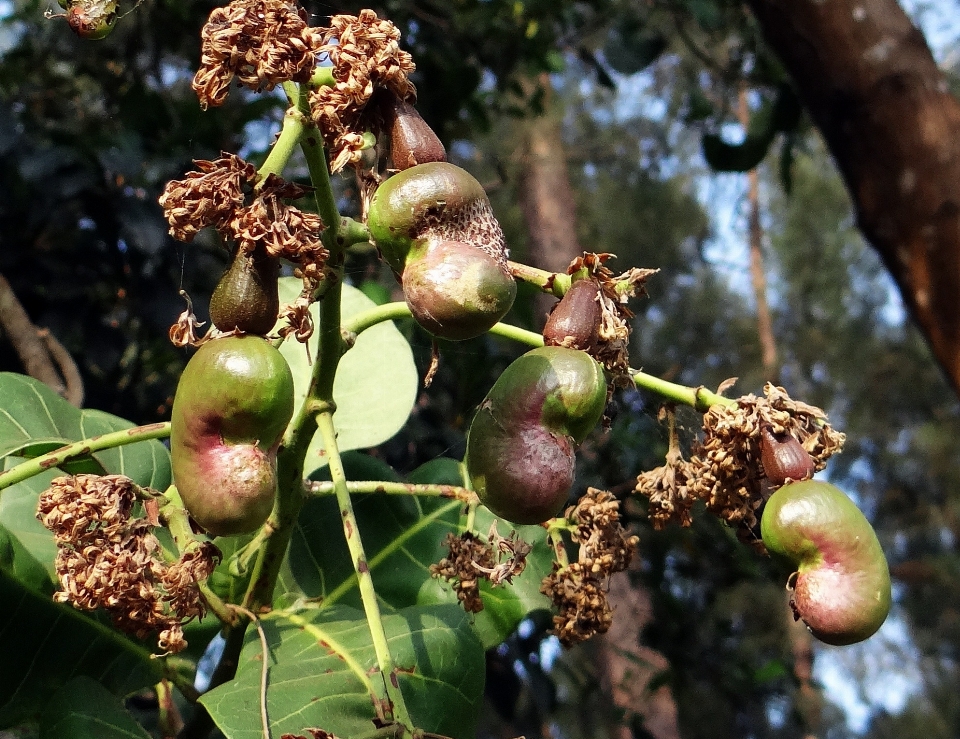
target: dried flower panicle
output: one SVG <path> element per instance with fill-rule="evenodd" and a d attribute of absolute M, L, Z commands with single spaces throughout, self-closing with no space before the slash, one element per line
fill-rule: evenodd
<path fill-rule="evenodd" d="M 142 638 L 157 632 L 159 649 L 169 653 L 180 652 L 186 645 L 181 624 L 205 613 L 196 583 L 210 576 L 220 554 L 213 544 L 207 543 L 189 550 L 177 561 L 169 564 L 163 561 L 161 547 L 148 520 L 130 516 L 140 488 L 128 478 L 118 475 L 87 475 L 56 477 L 40 496 L 37 517 L 54 535 L 57 546 L 55 565 L 62 589 L 53 596 L 59 602 L 68 602 L 83 610 L 106 609 L 118 628 Z"/>
<path fill-rule="evenodd" d="M 599 302 L 601 311 L 601 321 L 597 334 L 596 346 L 589 353 L 611 373 L 613 385 L 630 386 L 633 382 L 629 367 L 629 339 L 632 329 L 629 321 L 634 315 L 625 304 L 630 298 L 645 295 L 645 281 L 660 270 L 635 268 L 617 276 L 604 264 L 615 255 L 607 253 L 586 253 L 573 260 L 567 268 L 567 273 L 571 275 L 585 269 L 600 286 Z"/>
<path fill-rule="evenodd" d="M 514 530 L 506 537 L 500 536 L 495 520 L 491 527 L 486 541 L 469 530 L 458 536 L 449 533 L 443 543 L 449 548 L 449 555 L 430 567 L 431 575 L 451 583 L 466 612 L 479 613 L 484 608 L 479 589 L 480 581 L 487 578 L 494 586 L 512 582 L 513 578 L 521 574 L 526 566 L 526 558 L 532 548 Z"/>
<path fill-rule="evenodd" d="M 277 175 L 270 173 L 259 188 L 250 205 L 235 210 L 226 227 L 226 234 L 238 243 L 239 248 L 251 252 L 261 243 L 269 256 L 283 258 L 301 265 L 323 264 L 329 254 L 321 243 L 319 235 L 324 226 L 318 214 L 302 211 L 285 203 L 283 199 L 298 199 L 308 191 L 296 183 L 287 182 Z"/>
<path fill-rule="evenodd" d="M 323 30 L 317 52 L 326 54 L 331 62 L 334 84 L 310 91 L 310 104 L 313 118 L 331 154 L 331 172 L 337 172 L 345 166 L 359 161 L 365 144 L 360 123 L 367 105 L 377 87 L 389 89 L 400 99 L 412 102 L 417 94 L 408 76 L 415 68 L 411 55 L 399 47 L 400 32 L 392 22 L 379 19 L 374 11 L 365 8 L 358 16 L 336 15 L 331 18 L 330 27 Z"/>
<path fill-rule="evenodd" d="M 213 9 L 201 33 L 201 63 L 192 84 L 202 108 L 223 105 L 234 77 L 242 85 L 254 91 L 268 90 L 285 81 L 308 81 L 316 64 L 316 48 L 319 43 L 319 30 L 308 27 L 306 13 L 296 2 L 289 0 L 234 0 L 227 5 Z"/>
<path fill-rule="evenodd" d="M 678 449 L 668 452 L 665 465 L 640 473 L 635 490 L 649 498 L 648 515 L 655 529 L 661 530 L 673 521 L 683 527 L 689 527 L 692 522 L 691 510 L 696 500 L 689 488 L 690 471 L 688 462 L 684 460 Z"/>
<path fill-rule="evenodd" d="M 686 462 L 678 453 L 668 458 L 665 466 L 638 476 L 637 491 L 651 497 L 651 511 L 655 524 L 661 526 L 672 519 L 689 526 L 689 511 L 694 499 L 704 500 L 707 510 L 745 534 L 748 540 L 753 538 L 749 533 L 757 524 L 756 512 L 764 500 L 764 481 L 761 465 L 761 429 L 767 424 L 775 434 L 787 433 L 794 436 L 814 459 L 817 470 L 822 470 L 830 456 L 841 450 L 846 436 L 830 427 L 822 409 L 791 399 L 784 389 L 768 383 L 764 388 L 764 396 L 746 395 L 729 405 L 714 404 L 703 417 L 703 440 L 695 447 L 693 456 Z"/>
<path fill-rule="evenodd" d="M 233 217 L 236 210 L 244 206 L 245 194 L 251 190 L 256 181 L 256 168 L 238 156 L 227 152 L 221 152 L 221 157 L 215 160 L 195 160 L 198 171 L 187 173 L 184 180 L 173 180 L 167 184 L 159 200 L 170 226 L 170 234 L 179 240 L 189 243 L 202 228 L 212 226 L 222 232 Z"/>
<path fill-rule="evenodd" d="M 706 502 L 707 510 L 736 527 L 751 529 L 757 525 L 756 511 L 763 502 L 760 441 L 762 427 L 768 423 L 773 433 L 791 433 L 814 459 L 817 471 L 825 468 L 827 459 L 842 448 L 846 435 L 835 431 L 826 422 L 826 414 L 819 408 L 791 399 L 785 389 L 766 383 L 763 398 L 750 394 L 739 398 L 734 405 L 713 405 L 703 417 L 704 437 L 691 460 L 691 487 L 695 495 Z"/>
<path fill-rule="evenodd" d="M 553 572 L 543 579 L 540 591 L 551 598 L 558 612 L 553 618 L 553 632 L 566 647 L 606 632 L 612 623 L 612 612 L 606 595 L 610 576 L 627 568 L 638 544 L 638 536 L 629 536 L 621 524 L 619 502 L 612 493 L 589 487 L 585 496 L 566 512 L 567 519 L 576 525 L 572 538 L 579 546 L 578 560 L 565 566 L 555 563 Z"/>

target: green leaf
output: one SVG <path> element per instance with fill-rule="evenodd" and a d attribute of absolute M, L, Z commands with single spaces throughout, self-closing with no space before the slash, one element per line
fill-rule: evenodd
<path fill-rule="evenodd" d="M 341 359 L 334 386 L 334 399 L 337 405 L 335 420 L 340 451 L 373 447 L 389 439 L 402 428 L 414 406 L 419 380 L 411 349 L 406 340 L 390 321 L 377 325 L 361 333 L 355 344 Z M 291 339 L 284 342 L 280 350 L 290 365 L 294 378 L 296 403 L 300 405 L 305 397 L 312 370 L 307 351 L 299 342 Z M 341 311 L 344 319 L 373 308 L 377 305 L 356 288 L 344 284 Z M 304 474 L 308 475 L 327 463 L 321 439 L 318 433 L 312 441 L 306 456 Z M 293 278 L 282 278 L 280 282 L 280 302 L 292 302 L 301 291 L 301 282 Z M 309 341 L 309 357 L 317 358 L 319 333 L 315 332 Z M 319 326 L 319 305 L 314 303 L 310 308 L 315 325 Z"/>
<path fill-rule="evenodd" d="M 31 457 L 48 452 L 69 442 L 83 438 L 80 434 L 81 411 L 74 407 L 44 384 L 30 377 L 13 373 L 0 373 L 0 395 L 3 399 L 3 405 L 0 409 L 0 458 L 15 453 L 20 456 Z"/>
<path fill-rule="evenodd" d="M 40 739 L 151 739 L 149 735 L 125 709 L 117 697 L 97 682 L 87 677 L 79 677 L 70 681 L 55 693 L 43 713 L 40 728 Z"/>
<path fill-rule="evenodd" d="M 134 480 L 137 484 L 163 490 L 171 481 L 169 453 L 161 441 L 151 440 L 102 451 L 43 472 L 0 492 L 0 523 L 10 540 L 9 562 L 0 557 L 0 567 L 17 577 L 26 576 L 31 587 L 47 590 L 38 583 L 36 564 L 46 569 L 51 583 L 56 581 L 53 563 L 56 551 L 52 535 L 36 519 L 37 499 L 54 478 L 65 473 L 122 474 Z M 8 469 L 23 461 L 23 457 L 36 456 L 73 442 L 132 427 L 130 422 L 99 410 L 75 408 L 49 388 L 33 378 L 11 373 L 0 373 L 0 397 L 5 398 L 0 413 L 0 468 Z"/>
<path fill-rule="evenodd" d="M 56 691 L 77 676 L 91 677 L 115 694 L 122 695 L 155 683 L 159 678 L 159 662 L 151 659 L 149 652 L 106 626 L 67 606 L 55 603 L 47 597 L 31 591 L 4 573 L 0 573 L 0 652 L 3 656 L 3 669 L 0 673 L 0 729 L 38 716 L 45 708 Z"/>
<path fill-rule="evenodd" d="M 165 490 L 172 482 L 169 452 L 164 444 L 157 440 L 148 440 L 95 452 L 93 455 L 108 474 L 119 474 L 127 476 L 139 485 L 161 491 Z M 131 422 L 103 411 L 92 409 L 84 409 L 81 414 L 81 436 L 73 441 L 136 427 Z"/>
<path fill-rule="evenodd" d="M 342 737 L 359 737 L 375 730 L 370 685 L 379 677 L 367 622 L 362 611 L 341 607 L 321 609 L 315 607 L 270 613 L 261 620 L 269 648 L 267 706 L 271 735 L 304 734 L 306 728 L 319 728 Z M 397 670 L 399 686 L 416 728 L 458 739 L 473 738 L 482 701 L 484 674 L 484 650 L 469 626 L 469 616 L 455 606 L 413 607 L 383 615 L 382 622 Z M 205 694 L 200 700 L 228 739 L 261 739 L 262 731 L 258 716 L 263 655 L 257 631 L 250 627 L 235 679 Z"/>
<path fill-rule="evenodd" d="M 353 496 L 354 507 L 369 566 L 379 598 L 396 609 L 421 604 L 457 604 L 457 596 L 451 586 L 431 576 L 428 568 L 447 554 L 444 541 L 448 533 L 461 534 L 464 530 L 463 505 L 459 501 L 436 497 L 404 495 L 366 494 Z M 345 543 L 339 511 L 332 495 L 307 500 L 299 518 L 280 576 L 278 591 L 287 595 L 286 602 L 300 598 L 322 598 L 322 608 L 338 604 L 361 607 L 356 575 Z M 551 571 L 553 555 L 541 526 L 517 527 L 522 537 L 533 545 L 526 570 L 509 585 L 494 587 L 485 582 L 481 588 L 486 609 L 472 618 L 472 626 L 486 649 L 503 641 L 531 611 L 549 607 L 549 600 L 539 592 L 541 579 Z M 464 485 L 459 461 L 438 458 L 410 473 L 410 483 Z M 361 462 L 358 455 L 343 455 L 348 480 L 388 479 L 378 460 Z M 478 508 L 475 528 L 485 535 L 496 518 L 485 507 Z M 496 519 L 499 533 L 507 537 L 514 527 L 501 519 Z"/>

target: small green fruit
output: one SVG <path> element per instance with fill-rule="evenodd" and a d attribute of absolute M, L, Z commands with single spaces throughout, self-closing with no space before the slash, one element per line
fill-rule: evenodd
<path fill-rule="evenodd" d="M 810 480 L 785 484 L 775 492 L 767 502 L 761 518 L 762 541 L 770 551 L 788 557 L 798 568 L 788 583 L 795 589 L 791 603 L 797 618 L 802 619 L 814 636 L 828 644 L 843 645 L 859 642 L 874 634 L 884 622 L 891 606 L 891 584 L 887 562 L 873 528 L 855 504 L 838 488 L 825 482 Z"/>
<path fill-rule="evenodd" d="M 466 465 L 472 484 L 482 503 L 498 516 L 517 524 L 541 523 L 558 514 L 567 500 L 574 479 L 575 449 L 600 419 L 606 404 L 607 387 L 602 367 L 585 352 L 559 347 L 543 347 L 531 351 L 514 361 L 498 379 L 480 406 L 468 432 Z"/>
<path fill-rule="evenodd" d="M 293 413 L 294 386 L 290 369 L 280 353 L 262 338 L 246 335 L 214 339 L 203 345 L 188 363 L 180 379 L 173 405 L 171 427 L 171 454 L 174 480 L 185 506 L 195 521 L 212 535 L 231 535 L 251 532 L 262 525 L 271 511 L 277 489 L 276 454 L 283 433 Z"/>
<path fill-rule="evenodd" d="M 278 279 L 279 273 L 279 261 L 265 254 L 259 249 L 252 253 L 239 249 L 231 265 L 223 276 L 212 294 L 210 302 L 210 316 L 215 326 L 223 332 L 236 331 L 263 336 L 267 334 L 276 323 L 279 310 Z"/>

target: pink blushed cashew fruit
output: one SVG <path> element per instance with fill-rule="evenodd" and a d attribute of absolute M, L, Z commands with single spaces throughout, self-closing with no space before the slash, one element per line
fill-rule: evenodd
<path fill-rule="evenodd" d="M 798 567 L 787 584 L 793 588 L 792 606 L 796 617 L 802 619 L 814 636 L 830 645 L 847 645 L 865 640 L 877 631 L 885 620 L 891 606 L 891 584 L 888 565 L 874 530 L 861 511 L 841 490 L 826 482 L 809 480 L 787 484 L 777 490 L 766 503 L 761 520 L 761 535 L 767 549 L 790 559 Z"/>
<path fill-rule="evenodd" d="M 277 489 L 276 454 L 284 431 L 292 415 L 294 399 L 293 379 L 287 363 L 276 349 L 260 337 L 249 335 L 218 338 L 205 343 L 189 361 L 180 379 L 173 405 L 171 428 L 171 454 L 174 480 L 186 508 L 194 520 L 211 535 L 220 536 L 248 533 L 261 526 L 271 512 Z"/>

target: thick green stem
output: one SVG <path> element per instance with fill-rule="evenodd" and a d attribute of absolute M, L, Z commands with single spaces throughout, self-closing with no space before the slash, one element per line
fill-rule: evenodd
<path fill-rule="evenodd" d="M 477 500 L 475 493 L 467 488 L 449 485 L 431 484 L 416 484 L 381 481 L 345 481 L 348 492 L 352 494 L 379 493 L 395 495 L 409 495 L 457 499 L 469 504 Z M 324 496 L 336 494 L 336 487 L 334 483 L 329 481 L 307 481 L 305 487 L 306 494 L 313 496 Z"/>
<path fill-rule="evenodd" d="M 284 116 L 280 133 L 263 164 L 258 171 L 258 181 L 263 182 L 270 173 L 278 175 L 282 172 L 305 130 L 307 121 L 298 107 L 290 106 Z"/>
<path fill-rule="evenodd" d="M 510 261 L 508 266 L 514 278 L 531 284 L 550 294 L 559 298 L 563 296 L 571 284 L 571 276 L 566 274 L 550 272 L 532 267 L 524 264 Z"/>
<path fill-rule="evenodd" d="M 164 422 L 122 430 L 78 441 L 17 465 L 8 470 L 0 472 L 0 491 L 6 488 L 54 467 L 58 467 L 68 461 L 100 451 L 142 441 L 165 438 L 170 435 L 170 422 Z"/>
<path fill-rule="evenodd" d="M 393 720 L 407 727 L 412 731 L 414 727 L 407 710 L 396 680 L 396 671 L 383 625 L 378 601 L 367 558 L 363 546 L 344 471 L 338 450 L 332 410 L 318 413 L 317 422 L 329 460 L 329 468 L 339 507 L 347 544 L 357 577 L 361 599 L 370 631 L 381 675 L 384 692 L 376 697 L 391 708 Z M 374 686 L 379 688 L 381 681 L 373 681 Z"/>
<path fill-rule="evenodd" d="M 728 398 L 708 390 L 702 386 L 694 388 L 670 382 L 639 371 L 633 371 L 632 376 L 637 387 L 656 393 L 673 402 L 690 406 L 700 412 L 706 412 L 713 405 L 730 405 L 736 403 L 735 399 Z"/>

